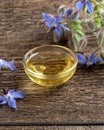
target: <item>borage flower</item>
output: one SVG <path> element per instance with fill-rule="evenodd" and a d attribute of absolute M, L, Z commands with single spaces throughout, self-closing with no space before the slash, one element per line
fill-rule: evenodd
<path fill-rule="evenodd" d="M 3 91 L 3 96 L 0 96 L 0 105 L 4 105 L 8 103 L 8 105 L 12 108 L 17 109 L 16 102 L 16 100 L 14 100 L 18 98 L 21 99 L 25 97 L 25 95 L 22 91 L 18 91 L 12 90 L 12 89 L 8 91 L 8 92 L 3 89 L 4 93 Z"/>
<path fill-rule="evenodd" d="M 73 9 L 68 9 L 64 12 L 63 16 L 66 17 L 68 16 L 68 18 L 74 20 L 72 19 L 77 19 L 78 21 L 78 11 L 74 11 Z"/>
<path fill-rule="evenodd" d="M 89 57 L 88 57 L 80 53 L 78 53 L 77 56 L 79 64 L 84 65 L 88 68 L 90 67 L 94 67 L 96 64 L 97 63 L 102 63 L 100 62 L 104 63 L 104 60 L 101 58 L 95 56 L 93 52 Z"/>
<path fill-rule="evenodd" d="M 7 61 L 0 58 L 0 69 L 3 68 L 8 68 L 12 70 L 12 71 L 16 70 L 16 68 L 13 61 Z"/>
<path fill-rule="evenodd" d="M 61 5 L 58 10 L 58 14 L 64 18 L 68 17 L 68 19 L 78 19 L 78 11 L 74 11 L 76 10 L 72 8 L 67 7 L 69 6 Z"/>
<path fill-rule="evenodd" d="M 85 8 L 86 6 L 87 8 L 89 12 L 89 13 L 93 13 L 94 9 L 94 5 L 92 4 L 91 0 L 75 0 L 79 2 L 76 2 L 76 6 L 77 10 L 81 10 Z"/>
<path fill-rule="evenodd" d="M 64 17 L 63 19 L 61 15 L 55 17 L 52 15 L 46 13 L 42 13 L 43 19 L 44 23 L 45 21 L 45 26 L 49 28 L 49 31 L 53 31 L 52 30 L 56 32 L 58 36 L 61 36 L 63 30 L 71 31 L 70 30 L 70 29 L 64 25 L 66 24 L 64 21 Z"/>

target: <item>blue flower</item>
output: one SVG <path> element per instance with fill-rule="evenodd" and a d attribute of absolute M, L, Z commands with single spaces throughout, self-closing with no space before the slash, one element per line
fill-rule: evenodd
<path fill-rule="evenodd" d="M 62 15 L 66 17 L 67 16 L 72 14 L 73 10 L 74 9 L 67 9 Z"/>
<path fill-rule="evenodd" d="M 4 105 L 4 104 L 8 103 L 8 105 L 12 108 L 17 109 L 16 102 L 16 100 L 14 100 L 18 98 L 21 99 L 25 97 L 25 95 L 22 91 L 18 91 L 12 90 L 12 89 L 7 92 L 3 89 L 4 93 L 3 96 L 0 96 L 0 105 Z"/>
<path fill-rule="evenodd" d="M 104 60 L 101 58 L 96 57 L 93 52 L 89 57 L 85 56 L 82 54 L 78 53 L 77 56 L 79 63 L 79 64 L 86 65 L 88 67 L 92 67 L 97 63 L 103 62 L 104 64 Z"/>
<path fill-rule="evenodd" d="M 64 12 L 63 16 L 65 17 L 69 16 L 69 19 L 78 19 L 78 11 L 74 12 L 74 10 L 72 9 L 68 9 Z"/>
<path fill-rule="evenodd" d="M 62 29 L 63 30 L 71 31 L 70 30 L 69 28 L 65 26 L 65 24 L 64 20 L 61 15 L 55 17 L 52 15 L 46 13 L 42 13 L 43 19 L 45 23 L 45 26 L 49 28 L 50 30 L 54 30 L 57 34 L 59 37 L 62 33 Z"/>
<path fill-rule="evenodd" d="M 94 9 L 94 7 L 92 3 L 91 4 L 91 0 L 78 0 L 80 1 L 76 2 L 76 8 L 79 10 L 84 9 L 85 5 L 86 6 L 89 12 L 89 13 L 93 13 Z"/>
<path fill-rule="evenodd" d="M 16 68 L 13 62 L 14 61 L 9 61 L 9 62 L 0 58 L 0 69 L 3 68 L 9 68 L 13 71 L 14 70 L 16 70 Z"/>

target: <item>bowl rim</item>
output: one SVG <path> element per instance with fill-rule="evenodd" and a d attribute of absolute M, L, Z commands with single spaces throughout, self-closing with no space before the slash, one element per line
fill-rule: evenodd
<path fill-rule="evenodd" d="M 37 47 L 35 47 L 26 52 L 23 58 L 23 63 L 24 69 L 28 70 L 28 71 L 34 75 L 36 75 L 34 77 L 45 79 L 51 79 L 49 78 L 53 79 L 59 77 L 57 76 L 63 77 L 70 73 L 77 65 L 78 64 L 78 60 L 77 57 L 72 50 L 66 47 L 59 45 L 40 45 Z M 29 54 L 33 51 L 40 48 L 44 48 L 42 47 L 51 47 L 60 48 L 66 50 L 71 53 L 73 57 L 75 60 L 75 62 L 72 67 L 68 69 L 65 71 L 61 72 L 58 74 L 51 75 L 39 73 L 35 72 L 29 68 L 28 67 L 26 63 L 26 59 Z"/>

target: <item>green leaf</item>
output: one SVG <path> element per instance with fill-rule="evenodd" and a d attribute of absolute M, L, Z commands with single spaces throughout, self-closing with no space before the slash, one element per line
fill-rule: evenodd
<path fill-rule="evenodd" d="M 72 30 L 81 30 L 82 29 L 81 22 L 77 21 L 73 21 L 73 23 L 71 23 L 70 28 L 71 26 Z"/>
<path fill-rule="evenodd" d="M 75 30 L 75 31 L 78 36 L 78 37 L 82 38 L 84 36 L 84 32 L 83 34 L 82 30 Z"/>

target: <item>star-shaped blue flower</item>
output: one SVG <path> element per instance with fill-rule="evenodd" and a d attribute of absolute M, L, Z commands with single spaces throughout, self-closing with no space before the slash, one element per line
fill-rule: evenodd
<path fill-rule="evenodd" d="M 70 29 L 69 28 L 65 26 L 65 24 L 64 20 L 61 15 L 55 17 L 52 15 L 46 13 L 42 13 L 43 19 L 45 23 L 45 26 L 49 28 L 50 30 L 54 30 L 57 34 L 59 37 L 62 33 L 63 28 L 65 30 L 70 31 Z"/>
<path fill-rule="evenodd" d="M 12 71 L 16 70 L 16 68 L 13 62 L 14 61 L 7 61 L 0 58 L 0 69 L 3 68 L 8 68 L 12 70 Z"/>
<path fill-rule="evenodd" d="M 89 57 L 82 55 L 84 54 L 78 53 L 77 56 L 79 64 L 86 65 L 88 67 L 92 67 L 97 63 L 103 62 L 104 64 L 104 60 L 101 58 L 95 56 L 93 52 Z"/>
<path fill-rule="evenodd" d="M 11 90 L 13 89 L 9 90 L 7 93 L 4 89 L 4 93 L 3 96 L 0 96 L 0 105 L 4 105 L 8 103 L 8 105 L 12 108 L 17 109 L 16 102 L 15 98 L 16 100 L 17 98 L 21 99 L 25 97 L 25 94 L 21 91 L 17 90 L 19 91 Z"/>
<path fill-rule="evenodd" d="M 94 9 L 94 7 L 92 3 L 91 4 L 91 0 L 78 0 L 80 1 L 76 2 L 76 8 L 79 10 L 85 9 L 83 8 L 86 6 L 89 12 L 89 13 L 93 13 Z"/>

